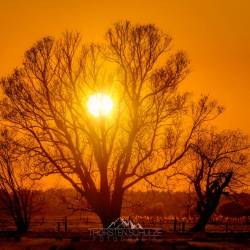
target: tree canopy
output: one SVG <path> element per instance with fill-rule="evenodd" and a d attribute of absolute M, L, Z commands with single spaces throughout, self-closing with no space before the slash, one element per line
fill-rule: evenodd
<path fill-rule="evenodd" d="M 154 25 L 134 25 L 129 22 L 122 22 L 116 24 L 107 31 L 104 44 L 86 44 L 79 33 L 65 32 L 59 40 L 48 36 L 42 39 L 26 52 L 22 66 L 16 69 L 13 74 L 0 81 L 5 94 L 1 107 L 1 112 L 6 121 L 18 130 L 23 140 L 23 147 L 33 159 L 32 178 L 38 178 L 51 174 L 58 173 L 70 183 L 79 193 L 85 197 L 106 226 L 112 220 L 120 216 L 123 193 L 129 188 L 143 180 L 149 181 L 151 177 L 168 170 L 180 160 L 188 150 L 194 135 L 203 124 L 217 117 L 224 110 L 217 103 L 203 95 L 197 103 L 190 101 L 187 93 L 179 92 L 178 87 L 189 72 L 189 60 L 183 51 L 171 51 L 171 37 L 162 32 Z M 112 97 L 114 104 L 113 112 L 108 116 L 93 117 L 85 107 L 89 96 L 96 93 L 105 93 Z M 28 145 L 26 140 L 33 140 Z"/>

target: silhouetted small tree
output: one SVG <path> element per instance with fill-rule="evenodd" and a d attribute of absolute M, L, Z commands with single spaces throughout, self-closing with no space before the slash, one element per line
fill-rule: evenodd
<path fill-rule="evenodd" d="M 213 129 L 206 129 L 200 131 L 197 135 L 196 141 L 191 144 L 187 170 L 184 174 L 187 176 L 196 194 L 196 201 L 197 199 L 196 210 L 199 217 L 197 223 L 191 230 L 195 232 L 205 230 L 205 226 L 216 209 L 218 205 L 222 194 L 230 191 L 230 188 L 234 188 L 242 185 L 245 177 L 246 170 L 247 158 L 246 151 L 249 147 L 247 137 L 239 132 L 235 131 L 229 131 L 217 132 Z"/>
<path fill-rule="evenodd" d="M 28 231 L 30 224 L 31 219 L 33 214 L 41 209 L 42 205 L 42 197 L 37 191 L 33 190 L 33 183 L 25 177 L 23 172 L 25 164 L 29 164 L 27 162 L 20 152 L 19 153 L 18 145 L 13 139 L 10 134 L 8 130 L 4 129 L 0 131 L 0 207 L 3 213 L 13 219 L 16 226 L 17 231 L 21 233 Z M 25 167 L 29 167 L 27 165 Z"/>

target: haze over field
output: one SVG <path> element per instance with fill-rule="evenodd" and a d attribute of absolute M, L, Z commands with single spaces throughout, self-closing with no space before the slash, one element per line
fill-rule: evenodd
<path fill-rule="evenodd" d="M 216 125 L 221 128 L 240 129 L 248 133 L 250 132 L 250 102 L 249 98 L 250 92 L 249 86 L 250 72 L 250 20 L 249 16 L 250 4 L 249 0 L 234 1 L 230 0 L 212 1 L 185 0 L 173 1 L 157 0 L 153 2 L 148 0 L 134 1 L 130 0 L 121 2 L 112 0 L 105 1 L 59 0 L 41 0 L 35 1 L 29 0 L 0 1 L 0 21 L 1 25 L 0 54 L 1 59 L 0 74 L 2 76 L 11 72 L 13 68 L 21 63 L 25 50 L 43 36 L 50 35 L 58 37 L 64 30 L 77 30 L 83 34 L 83 38 L 90 41 L 102 40 L 107 28 L 118 20 L 128 19 L 135 23 L 154 23 L 173 37 L 173 46 L 178 49 L 182 49 L 186 51 L 191 61 L 191 73 L 183 83 L 182 88 L 192 91 L 197 96 L 201 93 L 208 93 L 226 107 L 226 112 L 216 120 Z M 54 183 L 64 186 L 66 184 L 61 179 L 50 176 Z"/>

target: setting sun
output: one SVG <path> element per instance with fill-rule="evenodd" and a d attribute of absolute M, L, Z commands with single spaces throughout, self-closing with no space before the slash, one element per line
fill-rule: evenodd
<path fill-rule="evenodd" d="M 107 95 L 103 93 L 99 93 L 89 97 L 87 104 L 88 111 L 94 116 L 97 117 L 102 116 L 106 116 L 112 111 L 113 105 L 112 99 Z"/>

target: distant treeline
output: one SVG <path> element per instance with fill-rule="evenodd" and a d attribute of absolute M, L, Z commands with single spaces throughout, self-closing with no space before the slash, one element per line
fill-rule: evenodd
<path fill-rule="evenodd" d="M 126 216 L 132 216 L 136 215 L 147 216 L 162 216 L 182 218 L 191 218 L 196 216 L 195 200 L 195 196 L 193 193 L 179 192 L 167 192 L 151 191 L 147 192 L 137 191 L 131 191 L 126 193 L 124 198 L 122 214 Z M 44 191 L 36 191 L 36 195 L 42 203 L 37 214 L 42 217 L 61 217 L 80 213 L 84 216 L 85 211 L 91 212 L 91 210 L 84 198 L 78 196 L 73 189 L 53 189 L 55 188 Z M 227 217 L 233 217 L 250 216 L 250 193 L 239 193 L 237 194 L 230 194 L 223 196 L 215 214 L 215 215 L 221 215 Z M 4 216 L 4 209 L 0 209 L 1 216 Z M 3 206 L 0 203 L 0 208 Z"/>

